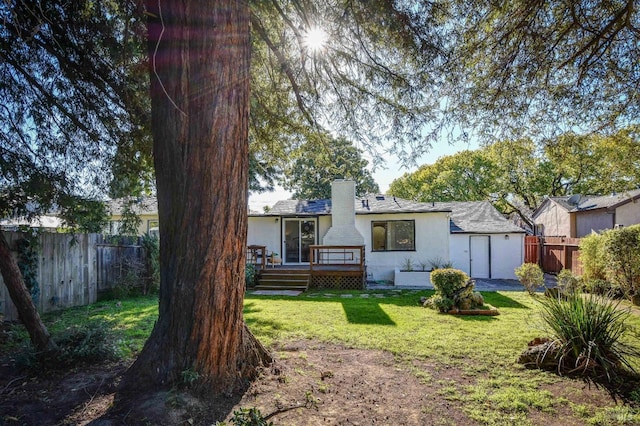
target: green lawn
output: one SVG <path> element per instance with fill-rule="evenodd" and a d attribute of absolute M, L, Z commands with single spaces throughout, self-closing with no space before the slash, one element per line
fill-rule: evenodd
<path fill-rule="evenodd" d="M 554 395 L 546 389 L 565 383 L 573 389 L 583 386 L 582 382 L 535 370 L 526 370 L 516 363 L 517 357 L 533 337 L 545 335 L 538 322 L 536 301 L 523 292 L 484 293 L 486 302 L 498 308 L 500 315 L 493 317 L 444 315 L 420 306 L 419 298 L 433 294 L 428 291 L 375 291 L 364 292 L 342 291 L 320 291 L 297 297 L 247 295 L 245 302 L 245 320 L 259 339 L 268 346 L 294 339 L 314 339 L 357 347 L 390 351 L 394 354 L 400 367 L 409 369 L 428 385 L 433 369 L 454 368 L 464 376 L 464 384 L 454 381 L 438 384 L 442 397 L 457 401 L 469 416 L 484 424 L 532 424 L 536 411 L 553 412 L 569 405 L 575 424 L 640 424 L 640 412 L 631 405 L 612 402 L 606 407 L 593 406 L 588 403 L 575 403 L 563 396 Z M 114 301 L 102 302 L 86 307 L 73 309 L 44 317 L 53 333 L 73 323 L 81 323 L 91 319 L 103 319 L 112 325 L 128 357 L 140 350 L 157 317 L 157 299 L 147 297 L 126 300 L 119 304 Z M 632 315 L 629 324 L 640 329 L 640 317 Z M 640 403 L 640 388 L 637 394 Z"/>

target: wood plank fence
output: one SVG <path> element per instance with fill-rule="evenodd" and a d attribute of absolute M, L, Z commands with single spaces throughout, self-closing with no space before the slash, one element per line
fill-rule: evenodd
<path fill-rule="evenodd" d="M 108 244 L 101 234 L 78 234 L 40 233 L 37 238 L 38 251 L 37 276 L 40 292 L 35 301 L 38 311 L 43 313 L 75 306 L 83 306 L 97 301 L 98 293 L 114 287 L 126 271 L 125 267 L 129 261 L 144 261 L 144 252 L 138 244 Z M 6 320 L 17 320 L 19 316 L 0 275 L 0 311 Z M 26 236 L 19 232 L 3 232 L 12 250 L 16 250 L 16 242 Z M 17 250 L 12 254 L 17 258 Z"/>
<path fill-rule="evenodd" d="M 557 273 L 564 269 L 570 269 L 574 275 L 582 275 L 583 271 L 583 267 L 579 260 L 579 238 L 526 236 L 525 239 L 525 263 L 538 263 L 545 273 Z"/>

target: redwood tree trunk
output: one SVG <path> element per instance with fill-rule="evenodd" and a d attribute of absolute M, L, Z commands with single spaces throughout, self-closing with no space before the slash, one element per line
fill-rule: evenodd
<path fill-rule="evenodd" d="M 20 319 L 28 332 L 32 343 L 38 352 L 44 353 L 56 350 L 57 348 L 44 324 L 43 324 L 31 297 L 31 295 L 25 284 L 20 270 L 16 261 L 12 255 L 9 245 L 3 232 L 0 232 L 0 271 L 11 298 L 18 312 Z"/>
<path fill-rule="evenodd" d="M 161 278 L 158 322 L 139 357 L 127 373 L 123 390 L 139 391 L 141 387 L 167 387 L 180 382 L 182 373 L 188 370 L 198 372 L 200 385 L 213 392 L 229 392 L 250 379 L 258 365 L 269 360 L 268 354 L 245 327 L 243 320 L 244 276 L 247 221 L 248 134 L 250 41 L 249 36 L 249 9 L 247 0 L 203 1 L 147 1 L 150 19 L 148 28 L 151 76 L 152 118 L 160 232 L 160 260 Z"/>

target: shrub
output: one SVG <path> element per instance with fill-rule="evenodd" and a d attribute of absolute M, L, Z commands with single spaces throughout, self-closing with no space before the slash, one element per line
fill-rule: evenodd
<path fill-rule="evenodd" d="M 528 293 L 532 295 L 535 294 L 536 289 L 544 285 L 544 275 L 542 270 L 537 264 L 533 263 L 524 263 L 519 267 L 515 269 L 515 273 L 518 279 Z"/>
<path fill-rule="evenodd" d="M 480 293 L 474 291 L 475 282 L 469 279 L 466 273 L 457 269 L 448 268 L 444 269 L 438 269 L 431 272 L 431 280 L 437 293 L 425 302 L 424 306 L 436 308 L 441 312 L 447 312 L 455 307 L 465 310 L 484 305 L 484 300 Z"/>
<path fill-rule="evenodd" d="M 636 294 L 640 294 L 640 225 L 630 226 L 630 227 L 607 231 L 603 234 L 607 265 L 607 276 L 611 282 L 619 285 L 628 298 Z"/>
<path fill-rule="evenodd" d="M 573 293 L 579 289 L 580 284 L 579 280 L 571 271 L 566 269 L 562 269 L 557 277 L 557 284 L 561 291 L 568 293 Z"/>
<path fill-rule="evenodd" d="M 580 240 L 579 249 L 579 259 L 583 267 L 583 273 L 582 277 L 586 280 L 604 280 L 606 277 L 606 264 L 604 244 L 604 240 L 602 236 L 596 233 L 585 236 Z"/>
<path fill-rule="evenodd" d="M 402 271 L 412 271 L 414 270 L 414 266 L 413 259 L 410 257 L 404 259 L 400 267 Z"/>
<path fill-rule="evenodd" d="M 431 272 L 430 277 L 436 291 L 446 297 L 452 298 L 455 292 L 465 286 L 465 283 L 470 279 L 465 272 L 456 269 L 450 268 L 444 269 L 437 269 Z"/>
<path fill-rule="evenodd" d="M 245 266 L 245 283 L 246 287 L 254 287 L 256 283 L 256 278 L 257 274 L 256 267 L 255 265 L 251 263 L 247 263 Z"/>
<path fill-rule="evenodd" d="M 143 294 L 154 293 L 158 291 L 160 283 L 159 249 L 159 238 L 155 235 L 147 233 L 141 238 L 141 244 L 145 251 L 145 267 L 146 273 L 143 282 Z"/>
<path fill-rule="evenodd" d="M 455 305 L 454 300 L 440 294 L 436 294 L 428 300 L 428 304 L 441 312 L 447 312 L 451 310 Z"/>
<path fill-rule="evenodd" d="M 60 352 L 57 357 L 57 360 L 64 365 L 74 365 L 78 363 L 83 363 L 102 362 L 106 360 L 111 361 L 121 359 L 122 353 L 117 344 L 117 340 L 113 337 L 108 324 L 104 321 L 93 321 L 83 325 L 70 327 L 58 335 L 54 336 L 54 340 L 60 348 Z"/>
<path fill-rule="evenodd" d="M 603 279 L 591 279 L 587 280 L 584 280 L 583 285 L 585 291 L 591 293 L 600 295 L 604 295 L 609 294 L 612 289 L 611 284 L 607 281 Z"/>
<path fill-rule="evenodd" d="M 27 347 L 18 356 L 16 362 L 19 367 L 28 369 L 57 368 L 63 368 L 76 365 L 118 360 L 122 358 L 122 351 L 119 345 L 119 341 L 115 339 L 107 322 L 103 320 L 95 320 L 85 324 L 70 327 L 59 333 L 51 335 L 59 350 L 44 354 L 37 353 L 29 341 Z"/>
<path fill-rule="evenodd" d="M 630 316 L 630 311 L 620 309 L 617 302 L 594 295 L 584 296 L 577 292 L 562 298 L 541 298 L 541 318 L 551 334 L 551 349 L 544 356 L 555 356 L 559 371 L 606 378 L 611 381 L 624 370 L 634 371 L 630 359 L 640 356 L 639 350 L 623 341 L 623 337 L 630 329 L 624 322 Z"/>

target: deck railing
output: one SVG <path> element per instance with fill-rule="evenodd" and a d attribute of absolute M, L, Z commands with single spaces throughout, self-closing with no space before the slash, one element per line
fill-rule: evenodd
<path fill-rule="evenodd" d="M 327 245 L 312 245 L 310 248 L 310 270 L 344 269 L 364 271 L 365 259 L 365 255 L 364 246 L 349 246 Z"/>

